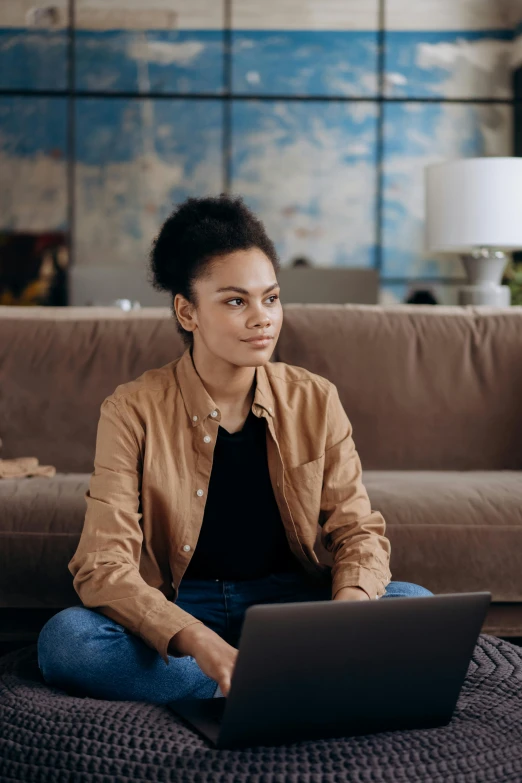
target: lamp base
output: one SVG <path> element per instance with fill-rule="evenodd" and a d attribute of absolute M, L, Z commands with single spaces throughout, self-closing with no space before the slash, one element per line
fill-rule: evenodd
<path fill-rule="evenodd" d="M 511 291 L 509 287 L 505 285 L 493 285 L 489 286 L 479 285 L 466 285 L 458 287 L 458 303 L 460 306 L 473 305 L 485 305 L 497 307 L 509 307 L 511 304 Z"/>
<path fill-rule="evenodd" d="M 468 284 L 458 287 L 458 299 L 459 305 L 484 305 L 500 307 L 509 307 L 511 303 L 511 291 L 509 286 L 499 284 L 507 262 L 507 258 L 505 252 L 486 248 L 475 249 L 470 255 L 462 255 L 461 260 L 467 275 Z"/>

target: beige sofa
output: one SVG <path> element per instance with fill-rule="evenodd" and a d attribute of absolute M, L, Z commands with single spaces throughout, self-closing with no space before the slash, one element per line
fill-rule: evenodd
<path fill-rule="evenodd" d="M 373 505 L 387 521 L 393 579 L 416 582 L 437 593 L 490 590 L 494 599 L 483 630 L 499 636 L 522 636 L 522 306 L 505 309 L 402 305 L 390 307 L 374 305 L 284 305 L 284 324 L 272 360 L 303 366 L 335 382 L 353 427 L 353 434 L 363 467 L 363 479 Z M 176 358 L 185 349 L 168 309 L 148 308 L 129 313 L 114 308 L 0 308 L 0 457 L 37 456 L 41 464 L 55 465 L 58 472 L 54 478 L 0 479 L 0 613 L 45 610 L 51 613 L 79 603 L 67 565 L 77 547 L 85 510 L 84 494 L 91 474 L 100 403 L 117 385 Z"/>

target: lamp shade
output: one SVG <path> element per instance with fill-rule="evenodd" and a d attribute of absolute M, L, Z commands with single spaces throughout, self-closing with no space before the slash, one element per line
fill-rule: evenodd
<path fill-rule="evenodd" d="M 431 252 L 467 252 L 474 247 L 485 247 L 508 251 L 522 248 L 522 157 L 483 157 L 454 160 L 427 166 L 425 170 L 425 204 L 426 212 L 425 235 L 426 249 Z"/>

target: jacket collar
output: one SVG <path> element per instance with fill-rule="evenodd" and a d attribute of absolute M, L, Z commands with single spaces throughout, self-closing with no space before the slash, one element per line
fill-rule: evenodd
<path fill-rule="evenodd" d="M 218 414 L 213 417 L 216 421 L 221 421 L 221 411 L 208 393 L 195 367 L 190 345 L 182 355 L 176 366 L 176 371 L 182 397 L 192 425 L 197 426 L 216 410 Z M 256 385 L 252 408 L 255 414 L 258 407 L 264 408 L 269 416 L 274 416 L 275 407 L 274 400 L 265 366 L 256 366 Z"/>

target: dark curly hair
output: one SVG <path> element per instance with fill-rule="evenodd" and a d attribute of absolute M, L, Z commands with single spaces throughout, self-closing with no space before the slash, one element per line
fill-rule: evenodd
<path fill-rule="evenodd" d="M 220 197 L 189 198 L 179 205 L 166 220 L 152 246 L 149 259 L 149 281 L 156 290 L 169 292 L 172 297 L 172 306 L 175 317 L 174 298 L 179 293 L 194 305 L 198 305 L 194 282 L 209 273 L 209 266 L 216 257 L 239 250 L 245 250 L 256 247 L 263 251 L 272 263 L 275 271 L 279 270 L 279 260 L 274 244 L 267 235 L 264 225 L 248 208 L 241 197 L 233 197 L 221 192 Z M 193 344 L 193 334 L 182 327 L 176 316 L 176 327 L 187 347 Z"/>

